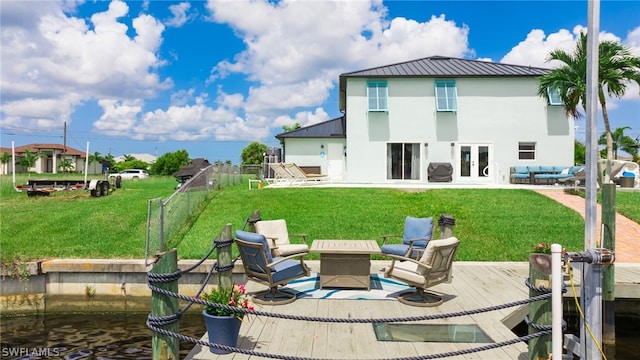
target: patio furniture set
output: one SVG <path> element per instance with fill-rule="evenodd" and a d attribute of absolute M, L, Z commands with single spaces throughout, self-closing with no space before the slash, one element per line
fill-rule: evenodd
<path fill-rule="evenodd" d="M 296 300 L 296 295 L 283 287 L 290 281 L 310 275 L 310 271 L 304 260 L 304 256 L 310 253 L 320 254 L 319 288 L 361 288 L 370 290 L 371 254 L 381 254 L 391 259 L 390 265 L 384 269 L 384 276 L 404 282 L 416 289 L 399 295 L 398 300 L 406 304 L 417 306 L 436 306 L 442 303 L 442 297 L 428 292 L 425 289 L 450 280 L 453 260 L 460 241 L 453 236 L 437 240 L 432 240 L 434 232 L 433 218 L 422 218 L 406 217 L 402 244 L 387 244 L 392 235 L 383 235 L 383 246 L 379 247 L 376 240 L 314 240 L 309 248 L 304 234 L 298 234 L 302 239 L 302 243 L 294 244 L 290 242 L 285 219 L 263 220 L 256 216 L 248 218 L 245 226 L 250 224 L 250 231 L 237 230 L 235 239 L 247 278 L 268 287 L 266 290 L 254 293 L 253 300 L 257 303 L 274 305 L 290 303 Z"/>
<path fill-rule="evenodd" d="M 585 175 L 584 170 L 584 166 L 515 166 L 510 168 L 510 177 L 511 183 L 536 185 L 543 184 L 549 185 L 558 183 L 565 184 L 572 184 L 576 181 L 584 181 Z"/>

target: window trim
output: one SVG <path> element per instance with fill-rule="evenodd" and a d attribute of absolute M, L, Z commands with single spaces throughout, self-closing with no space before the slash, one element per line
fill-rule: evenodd
<path fill-rule="evenodd" d="M 518 160 L 520 160 L 531 161 L 536 160 L 537 150 L 537 143 L 534 141 L 521 141 L 519 142 L 518 143 Z M 524 146 L 529 146 L 533 148 L 531 149 L 525 149 L 521 148 Z M 526 154 L 532 154 L 531 158 L 522 156 Z"/>
<path fill-rule="evenodd" d="M 367 107 L 369 112 L 384 112 L 388 111 L 388 85 L 387 80 L 367 80 Z M 375 96 L 376 108 L 372 108 L 371 105 L 372 96 Z M 381 100 L 384 99 L 384 107 L 381 107 Z M 371 91 L 375 88 L 375 94 Z M 381 95 L 381 90 L 383 92 Z"/>
<path fill-rule="evenodd" d="M 436 110 L 439 112 L 454 112 L 458 111 L 457 89 L 457 85 L 455 80 L 436 80 L 434 84 L 435 97 L 436 105 Z M 446 104 L 446 108 L 440 108 L 440 100 L 444 100 Z M 441 92 L 443 88 L 445 93 L 441 94 L 439 91 L 439 88 Z M 448 94 L 451 89 L 452 94 Z"/>
<path fill-rule="evenodd" d="M 560 106 L 564 105 L 564 104 L 560 95 L 560 88 L 548 86 L 547 88 L 548 104 L 554 106 Z"/>

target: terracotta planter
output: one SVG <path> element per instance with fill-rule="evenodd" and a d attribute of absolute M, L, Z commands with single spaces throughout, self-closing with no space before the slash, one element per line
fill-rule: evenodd
<path fill-rule="evenodd" d="M 208 335 L 209 343 L 224 345 L 232 347 L 236 347 L 240 328 L 242 321 L 236 317 L 230 316 L 217 316 L 208 314 L 204 309 L 203 314 Z M 210 352 L 217 354 L 227 354 L 231 352 L 212 347 L 209 347 Z"/>

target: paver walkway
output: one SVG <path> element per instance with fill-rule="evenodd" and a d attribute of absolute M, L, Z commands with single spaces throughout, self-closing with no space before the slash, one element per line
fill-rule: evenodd
<path fill-rule="evenodd" d="M 637 223 L 622 215 L 617 212 L 616 217 L 615 261 L 622 263 L 640 263 L 640 224 Z M 579 196 L 570 194 L 560 190 L 548 189 L 535 190 L 539 193 L 549 197 L 574 210 L 581 214 L 584 219 L 585 216 L 585 199 Z M 601 215 L 601 207 L 599 203 L 597 206 L 597 219 L 596 228 L 600 229 Z"/>

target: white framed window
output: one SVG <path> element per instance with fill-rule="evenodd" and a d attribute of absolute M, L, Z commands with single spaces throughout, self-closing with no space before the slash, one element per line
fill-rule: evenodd
<path fill-rule="evenodd" d="M 388 86 L 386 80 L 368 80 L 367 84 L 368 111 L 388 111 Z"/>
<path fill-rule="evenodd" d="M 549 101 L 549 105 L 563 105 L 563 102 L 560 95 L 560 88 L 554 87 L 548 87 L 547 90 L 548 97 Z"/>
<path fill-rule="evenodd" d="M 387 179 L 390 180 L 396 179 L 409 180 L 420 180 L 420 143 L 387 143 Z"/>
<path fill-rule="evenodd" d="M 519 142 L 518 147 L 518 159 L 521 160 L 535 160 L 536 152 L 536 143 L 534 142 Z"/>
<path fill-rule="evenodd" d="M 457 93 L 456 82 L 453 80 L 436 80 L 435 83 L 435 87 L 436 107 L 437 111 L 457 111 Z"/>

